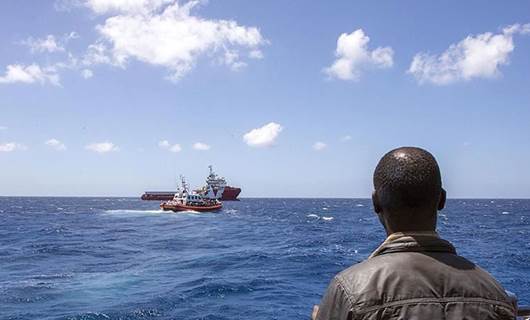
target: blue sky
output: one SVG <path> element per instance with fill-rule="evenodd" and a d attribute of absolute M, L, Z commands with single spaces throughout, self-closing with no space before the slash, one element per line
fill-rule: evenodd
<path fill-rule="evenodd" d="M 147 189 L 173 189 L 179 174 L 185 174 L 192 185 L 202 184 L 210 163 L 234 185 L 243 187 L 243 196 L 366 197 L 372 192 L 371 176 L 378 159 L 389 149 L 409 144 L 429 149 L 440 162 L 444 183 L 450 197 L 530 197 L 530 105 L 530 2 L 488 3 L 481 1 L 409 2 L 337 1 L 250 1 L 96 0 L 2 1 L 0 5 L 0 195 L 98 195 L 137 196 Z"/>

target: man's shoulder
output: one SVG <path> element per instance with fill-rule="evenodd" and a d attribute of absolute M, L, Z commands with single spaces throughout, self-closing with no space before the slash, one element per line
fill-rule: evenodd
<path fill-rule="evenodd" d="M 502 299 L 505 294 L 501 285 L 487 272 L 463 257 L 450 253 L 397 252 L 373 257 L 353 265 L 336 275 L 336 280 L 348 295 L 361 297 L 368 293 L 373 294 L 377 292 L 387 295 L 406 296 L 414 292 L 418 293 L 420 288 L 434 288 L 440 291 L 434 296 L 457 295 L 472 292 L 478 295 L 485 292 L 491 297 Z M 430 295 L 432 290 L 426 290 L 422 295 Z M 410 291 L 409 288 L 417 288 Z"/>
<path fill-rule="evenodd" d="M 367 279 L 368 281 L 367 275 L 371 275 L 376 274 L 383 269 L 387 269 L 389 265 L 399 263 L 400 260 L 405 259 L 406 253 L 393 253 L 395 254 L 390 254 L 373 257 L 359 262 L 338 273 L 336 276 L 337 279 L 342 282 L 347 282 L 353 279 Z"/>

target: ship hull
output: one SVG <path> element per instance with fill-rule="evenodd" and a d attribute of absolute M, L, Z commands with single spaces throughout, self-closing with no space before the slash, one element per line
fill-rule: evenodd
<path fill-rule="evenodd" d="M 222 204 L 220 203 L 215 205 L 207 206 L 194 206 L 179 204 L 166 203 L 162 203 L 160 206 L 162 210 L 167 211 L 179 212 L 186 211 L 208 212 L 220 210 L 222 208 Z"/>
<path fill-rule="evenodd" d="M 141 197 L 142 200 L 151 201 L 165 201 L 172 200 L 176 192 L 148 192 L 150 191 L 144 193 Z M 223 201 L 238 201 L 238 197 L 241 192 L 241 188 L 227 186 L 224 190 L 223 194 L 220 200 Z"/>
<path fill-rule="evenodd" d="M 231 187 L 227 186 L 225 188 L 221 198 L 222 201 L 238 201 L 238 197 L 241 192 L 241 188 Z"/>

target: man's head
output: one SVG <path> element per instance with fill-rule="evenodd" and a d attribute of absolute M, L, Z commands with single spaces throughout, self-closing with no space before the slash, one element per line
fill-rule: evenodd
<path fill-rule="evenodd" d="M 428 151 L 414 147 L 402 147 L 386 153 L 376 167 L 373 178 L 375 190 L 372 197 L 375 209 L 388 234 L 400 231 L 416 231 L 435 230 L 437 210 L 443 209 L 445 202 L 445 192 L 442 188 L 440 170 L 434 157 Z"/>

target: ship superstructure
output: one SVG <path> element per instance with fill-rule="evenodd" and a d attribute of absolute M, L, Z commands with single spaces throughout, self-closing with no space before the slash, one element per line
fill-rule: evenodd
<path fill-rule="evenodd" d="M 220 200 L 225 201 L 235 201 L 241 192 L 241 188 L 237 187 L 228 186 L 225 178 L 218 175 L 213 171 L 213 168 L 210 164 L 209 169 L 209 174 L 206 179 L 206 185 L 194 191 L 200 194 L 206 194 L 209 190 L 211 188 L 216 196 L 220 191 L 221 195 Z M 156 191 L 146 191 L 141 197 L 142 200 L 171 200 L 175 196 L 176 192 Z"/>

